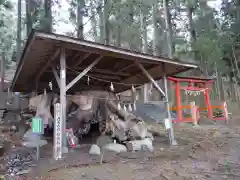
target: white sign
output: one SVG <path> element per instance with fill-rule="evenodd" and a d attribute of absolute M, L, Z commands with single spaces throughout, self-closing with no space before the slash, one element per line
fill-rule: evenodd
<path fill-rule="evenodd" d="M 58 104 L 55 104 L 55 115 L 54 132 L 54 151 L 53 156 L 54 154 L 54 159 L 57 160 L 62 158 L 62 139 L 63 135 L 62 128 L 62 116 L 60 103 L 56 103 Z"/>
<path fill-rule="evenodd" d="M 165 127 L 166 129 L 170 129 L 172 127 L 172 123 L 170 122 L 171 120 L 167 118 L 165 120 L 164 118 Z"/>

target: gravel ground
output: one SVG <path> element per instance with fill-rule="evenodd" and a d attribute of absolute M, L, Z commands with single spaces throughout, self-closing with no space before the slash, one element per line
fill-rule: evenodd
<path fill-rule="evenodd" d="M 231 121 L 230 125 L 225 125 L 219 122 L 215 125 L 202 125 L 196 128 L 185 124 L 175 126 L 175 132 L 179 145 L 171 148 L 167 143 L 166 137 L 159 137 L 155 138 L 154 145 L 155 149 L 154 153 L 124 153 L 117 155 L 112 153 L 110 154 L 106 154 L 104 163 L 101 166 L 99 162 L 99 157 L 92 157 L 87 154 L 88 147 L 82 149 L 71 153 L 63 161 L 55 162 L 52 160 L 42 160 L 39 164 L 28 177 L 22 177 L 22 179 L 69 180 L 141 180 L 171 180 L 212 179 L 216 180 L 225 179 L 233 179 L 240 180 L 240 124 L 238 124 L 238 118 Z"/>

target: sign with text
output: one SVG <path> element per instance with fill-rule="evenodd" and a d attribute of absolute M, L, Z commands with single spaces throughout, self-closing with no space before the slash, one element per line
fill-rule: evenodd
<path fill-rule="evenodd" d="M 55 112 L 55 117 L 54 115 L 55 120 L 54 125 L 54 151 L 53 156 L 54 154 L 54 159 L 57 160 L 62 158 L 62 143 L 63 133 L 62 128 L 63 130 L 62 123 L 62 113 L 60 103 L 56 103 L 54 108 Z"/>

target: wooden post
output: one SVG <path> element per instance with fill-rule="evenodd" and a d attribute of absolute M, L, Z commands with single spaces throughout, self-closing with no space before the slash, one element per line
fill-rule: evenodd
<path fill-rule="evenodd" d="M 213 118 L 213 113 L 210 100 L 209 94 L 209 90 L 207 88 L 204 92 L 206 107 L 207 105 L 208 114 L 208 118 L 211 119 Z"/>
<path fill-rule="evenodd" d="M 54 106 L 54 116 L 55 120 L 54 127 L 54 140 L 53 157 L 56 161 L 57 160 L 62 158 L 62 147 L 63 137 L 62 124 L 63 126 L 62 121 L 62 119 L 61 104 L 57 103 Z"/>
<path fill-rule="evenodd" d="M 62 116 L 62 123 L 63 139 L 63 153 L 67 153 L 68 150 L 67 147 L 66 131 L 66 52 L 65 48 L 61 48 L 60 59 L 60 100 Z"/>
<path fill-rule="evenodd" d="M 195 103 L 195 101 L 191 101 L 193 102 L 190 102 L 190 106 L 191 114 L 193 125 L 197 126 L 198 122 L 197 111 L 197 107 Z"/>
<path fill-rule="evenodd" d="M 136 96 L 137 94 L 136 89 L 132 89 L 131 91 L 132 101 L 133 107 L 133 111 L 136 111 Z"/>
<path fill-rule="evenodd" d="M 181 105 L 181 96 L 180 87 L 180 83 L 181 82 L 177 81 L 175 83 L 176 87 L 175 85 L 176 89 L 175 87 L 176 99 L 176 103 L 177 117 L 177 121 L 181 122 L 183 119 L 183 115 Z"/>
<path fill-rule="evenodd" d="M 165 74 L 164 76 L 164 82 L 165 96 L 165 100 L 167 115 L 168 120 L 169 118 L 170 128 L 168 133 L 169 135 L 169 140 L 171 145 L 177 145 L 177 143 L 175 139 L 174 134 L 172 123 L 172 119 L 171 115 L 169 102 L 168 95 L 168 91 L 167 78 Z"/>
<path fill-rule="evenodd" d="M 144 84 L 142 88 L 143 88 L 143 99 L 144 103 L 147 103 L 148 101 L 148 84 Z"/>

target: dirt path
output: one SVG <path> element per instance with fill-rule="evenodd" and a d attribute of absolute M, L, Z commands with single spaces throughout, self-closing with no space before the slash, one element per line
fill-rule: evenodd
<path fill-rule="evenodd" d="M 166 146 L 166 138 L 161 137 L 155 139 L 155 152 L 152 154 L 132 153 L 118 154 L 114 160 L 101 165 L 97 162 L 88 166 L 61 168 L 57 168 L 49 172 L 45 172 L 41 179 L 64 180 L 144 180 L 173 180 L 210 179 L 218 180 L 219 179 L 234 179 L 239 180 L 240 178 L 240 126 L 232 125 L 206 125 L 198 128 L 188 127 L 176 127 L 175 130 L 179 146 L 173 147 Z"/>

